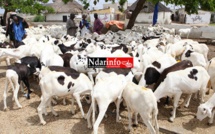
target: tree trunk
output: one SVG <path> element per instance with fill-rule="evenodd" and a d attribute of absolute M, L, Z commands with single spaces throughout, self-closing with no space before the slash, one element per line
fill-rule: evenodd
<path fill-rule="evenodd" d="M 133 11 L 127 26 L 127 29 L 131 29 L 134 25 L 136 18 L 142 9 L 144 4 L 146 1 L 147 0 L 139 0 L 137 3 L 136 7 Z"/>
<path fill-rule="evenodd" d="M 6 8 L 5 11 L 3 15 L 3 22 L 2 26 L 6 26 L 6 16 L 8 12 L 8 10 Z"/>

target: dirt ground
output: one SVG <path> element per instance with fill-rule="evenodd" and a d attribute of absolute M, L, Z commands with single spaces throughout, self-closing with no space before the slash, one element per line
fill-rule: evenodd
<path fill-rule="evenodd" d="M 7 102 L 9 110 L 3 112 L 3 91 L 5 87 L 5 70 L 6 68 L 4 62 L 0 66 L 0 105 L 0 134 L 36 134 L 41 133 L 50 134 L 66 134 L 70 133 L 75 134 L 88 134 L 92 133 L 92 130 L 87 128 L 87 121 L 81 118 L 81 114 L 79 108 L 75 102 L 76 109 L 76 113 L 73 115 L 71 114 L 70 109 L 71 105 L 69 100 L 67 100 L 67 105 L 64 106 L 61 99 L 58 100 L 58 104 L 53 107 L 59 115 L 58 117 L 53 116 L 49 108 L 48 110 L 49 114 L 43 118 L 48 122 L 45 126 L 40 125 L 38 116 L 36 110 L 40 102 L 40 98 L 41 94 L 39 87 L 35 80 L 31 79 L 31 89 L 34 91 L 31 95 L 31 99 L 27 100 L 20 91 L 18 97 L 20 103 L 23 107 L 22 109 L 18 109 L 14 101 L 12 101 L 12 93 L 11 89 L 8 93 Z M 172 103 L 170 106 L 164 107 L 164 100 L 161 100 L 161 103 L 158 104 L 159 108 L 159 112 L 158 117 L 160 127 L 173 131 L 176 133 L 189 134 L 193 133 L 198 134 L 208 134 L 215 133 L 215 123 L 210 126 L 207 125 L 208 117 L 201 122 L 194 118 L 200 101 L 192 99 L 189 108 L 177 109 L 176 118 L 173 123 L 168 122 L 168 118 L 170 117 L 170 112 L 172 107 Z M 108 117 L 103 119 L 99 127 L 99 134 L 132 134 L 149 133 L 148 129 L 141 122 L 137 127 L 133 127 L 133 129 L 130 133 L 127 129 L 128 124 L 127 113 L 126 109 L 122 106 L 120 110 L 120 114 L 122 118 L 121 123 L 116 123 L 116 113 L 111 111 L 116 108 L 114 104 L 111 104 L 107 112 Z M 209 55 L 209 59 L 215 56 L 215 46 L 209 45 L 210 50 Z M 88 111 L 89 105 L 84 101 L 82 101 L 83 106 L 85 113 Z M 213 91 L 212 90 L 210 95 L 206 95 L 206 100 L 212 95 Z M 171 132 L 166 132 L 161 129 L 160 133 L 169 133 Z"/>

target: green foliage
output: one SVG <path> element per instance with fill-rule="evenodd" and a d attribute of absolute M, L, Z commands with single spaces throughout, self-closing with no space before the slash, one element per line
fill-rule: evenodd
<path fill-rule="evenodd" d="M 51 12 L 49 13 L 55 12 L 53 11 L 55 10 L 50 7 L 44 6 L 43 4 L 48 2 L 50 0 L 0 0 L 0 7 L 6 9 L 7 11 L 11 10 L 12 11 L 17 11 L 22 13 L 39 14 L 43 12 L 44 11 Z"/>
<path fill-rule="evenodd" d="M 185 6 L 185 10 L 188 14 L 197 13 L 199 9 L 210 11 L 214 11 L 215 9 L 215 0 L 162 0 L 168 4 L 173 4 L 182 6 L 183 5 Z M 151 0 L 149 1 L 157 2 L 160 0 Z"/>
<path fill-rule="evenodd" d="M 210 11 L 215 11 L 215 0 L 163 0 L 165 3 L 170 4 L 174 4 L 178 6 L 185 6 L 185 10 L 188 14 L 197 13 L 199 9 Z M 119 10 L 122 11 L 124 11 L 123 6 L 127 0 L 118 0 L 120 7 L 119 5 Z M 83 3 L 84 7 L 84 9 L 85 9 L 89 8 L 90 4 L 89 5 L 89 0 L 78 0 L 81 1 Z M 154 4 L 160 1 L 161 0 L 148 0 L 146 1 L 150 1 L 154 3 Z M 114 3 L 116 1 L 114 0 L 105 0 L 105 2 L 110 2 Z M 100 0 L 93 0 L 94 5 L 96 5 L 99 1 Z M 62 0 L 66 3 L 71 0 Z"/>
<path fill-rule="evenodd" d="M 120 4 L 119 9 L 119 11 L 123 12 L 124 10 L 124 4 L 128 1 L 126 0 L 119 0 L 119 6 Z"/>
<path fill-rule="evenodd" d="M 65 4 L 69 2 L 70 1 L 74 1 L 72 0 L 62 0 Z"/>
<path fill-rule="evenodd" d="M 33 21 L 36 22 L 44 22 L 45 20 L 45 16 L 41 15 L 37 15 L 37 17 L 36 15 Z"/>
<path fill-rule="evenodd" d="M 90 5 L 89 1 L 91 0 L 78 0 L 83 3 L 84 7 L 82 8 L 87 9 L 88 9 Z M 119 10 L 123 12 L 124 11 L 123 6 L 125 3 L 126 2 L 128 1 L 126 0 L 119 0 L 119 3 L 120 7 L 119 5 Z M 93 0 L 93 4 L 96 5 L 99 1 L 100 0 Z M 115 3 L 115 0 L 105 0 L 105 2 L 110 2 Z M 69 2 L 70 1 L 72 0 L 62 0 L 65 4 Z"/>

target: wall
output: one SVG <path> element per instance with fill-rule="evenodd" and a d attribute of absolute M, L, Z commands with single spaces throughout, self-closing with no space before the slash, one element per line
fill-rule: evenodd
<path fill-rule="evenodd" d="M 171 22 L 171 12 L 159 12 L 158 15 L 157 23 L 162 24 L 170 24 Z M 152 25 L 153 17 L 153 13 L 141 13 L 137 16 L 136 21 L 136 22 L 141 23 L 151 23 Z"/>
<path fill-rule="evenodd" d="M 68 18 L 66 19 L 69 19 L 70 13 L 58 13 L 54 14 L 46 14 L 46 21 L 49 22 L 53 22 L 51 21 L 56 22 L 63 22 L 63 16 L 67 16 Z M 77 19 L 81 19 L 82 17 L 81 13 L 80 13 L 77 15 L 76 16 Z"/>
<path fill-rule="evenodd" d="M 211 13 L 209 12 L 201 12 L 203 13 L 196 14 L 186 15 L 186 19 L 185 23 L 188 24 L 209 24 L 210 22 L 211 17 Z"/>
<path fill-rule="evenodd" d="M 46 21 L 50 21 L 63 22 L 63 16 L 67 16 L 69 18 L 70 13 L 58 13 L 54 14 L 47 14 L 46 17 Z"/>

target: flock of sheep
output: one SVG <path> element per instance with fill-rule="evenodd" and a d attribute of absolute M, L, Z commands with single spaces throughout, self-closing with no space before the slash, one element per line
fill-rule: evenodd
<path fill-rule="evenodd" d="M 206 44 L 200 43 L 190 39 L 181 39 L 180 34 L 187 34 L 189 36 L 191 29 L 179 29 L 180 35 L 176 35 L 175 29 L 170 29 L 160 26 L 150 27 L 136 26 L 131 30 L 113 32 L 109 31 L 105 34 L 99 35 L 96 33 L 88 33 L 82 37 L 78 31 L 76 38 L 65 34 L 66 30 L 65 26 L 59 26 L 55 25 L 45 27 L 41 25 L 36 27 L 31 27 L 27 30 L 28 36 L 23 41 L 25 45 L 22 45 L 17 48 L 11 48 L 12 46 L 8 41 L 4 34 L 5 30 L 1 29 L 0 60 L 5 61 L 9 67 L 6 71 L 6 85 L 3 96 L 4 102 L 4 109 L 8 109 L 6 101 L 8 86 L 10 84 L 13 91 L 13 98 L 20 109 L 22 106 L 18 100 L 18 94 L 20 87 L 24 93 L 23 84 L 24 83 L 28 91 L 25 97 L 29 100 L 32 92 L 29 81 L 29 77 L 33 75 L 37 76 L 41 93 L 40 103 L 37 109 L 41 124 L 46 125 L 43 114 L 47 115 L 46 107 L 49 107 L 54 115 L 58 115 L 54 110 L 51 103 L 55 103 L 56 97 L 64 97 L 70 95 L 72 99 L 71 111 L 74 115 L 74 102 L 76 101 L 81 111 L 82 117 L 87 119 L 88 128 L 93 128 L 95 134 L 98 134 L 98 128 L 105 114 L 110 103 L 115 102 L 116 106 L 116 121 L 119 122 L 121 117 L 119 113 L 121 101 L 128 111 L 129 124 L 128 128 L 131 129 L 133 112 L 135 116 L 135 124 L 138 123 L 137 116 L 140 115 L 144 123 L 152 134 L 159 133 L 159 128 L 157 116 L 159 113 L 158 105 L 161 98 L 168 97 L 166 103 L 173 100 L 173 110 L 169 121 L 173 122 L 176 117 L 176 109 L 182 94 L 187 95 L 181 107 L 188 107 L 192 94 L 194 94 L 197 100 L 199 95 L 200 102 L 196 116 L 200 121 L 209 116 L 209 124 L 213 123 L 215 100 L 215 95 L 205 102 L 204 98 L 206 93 L 211 87 L 215 90 L 215 57 L 209 61 L 207 57 L 209 49 Z M 126 69 L 88 68 L 87 57 L 133 57 L 134 61 L 134 67 Z M 84 113 L 81 101 L 82 95 L 90 105 L 87 115 Z M 94 114 L 99 113 L 97 119 Z"/>

